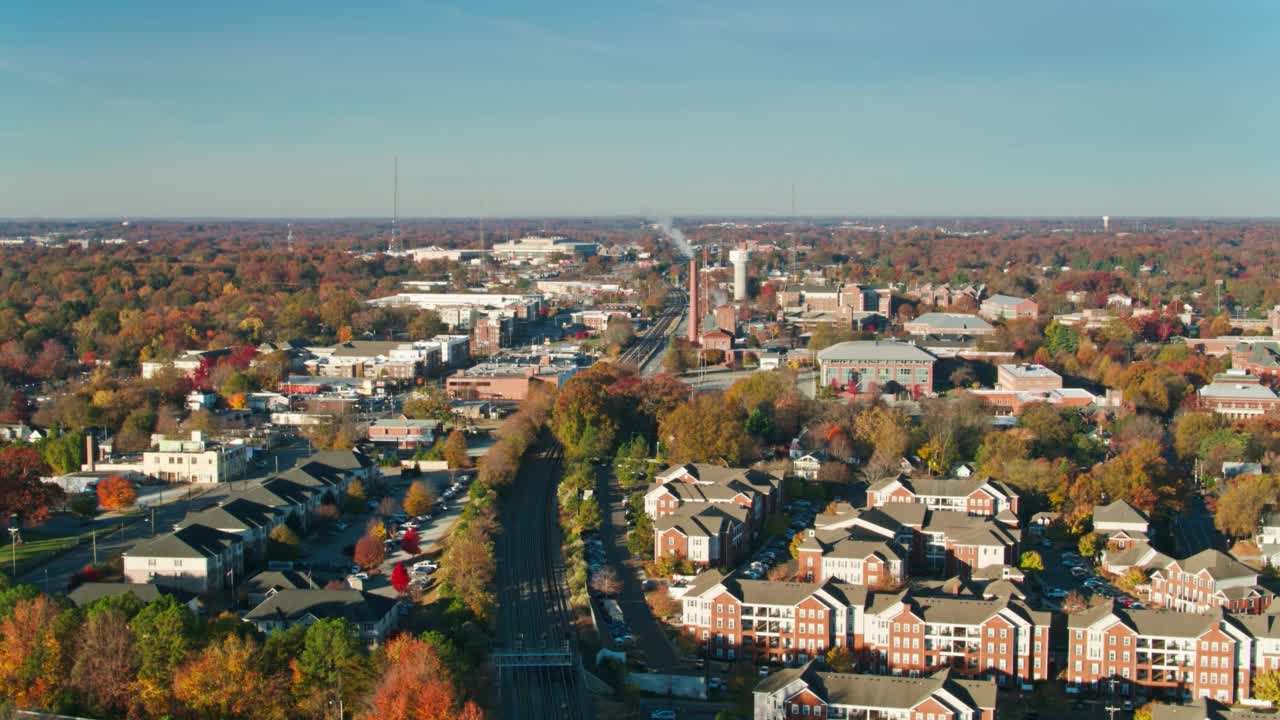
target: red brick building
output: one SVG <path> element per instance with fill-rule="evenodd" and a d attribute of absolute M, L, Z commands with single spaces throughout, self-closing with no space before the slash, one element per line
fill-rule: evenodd
<path fill-rule="evenodd" d="M 874 508 L 897 503 L 921 504 L 929 509 L 961 512 L 976 516 L 997 518 L 1011 525 L 1018 525 L 1019 495 L 1003 484 L 989 478 L 980 477 L 954 478 L 912 477 L 905 474 L 879 481 L 867 489 L 867 508 Z"/>
<path fill-rule="evenodd" d="M 990 297 L 982 302 L 979 313 L 984 317 L 992 319 L 1001 318 L 1007 319 L 1024 318 L 1035 318 L 1038 314 L 1038 305 L 1030 299 L 997 294 Z"/>
<path fill-rule="evenodd" d="M 844 388 L 852 384 L 864 389 L 874 386 L 883 387 L 893 381 L 912 394 L 932 393 L 935 356 L 918 346 L 904 342 L 875 340 L 871 341 L 853 341 L 838 343 L 819 351 L 817 355 L 820 371 L 820 381 L 824 386 Z"/>
<path fill-rule="evenodd" d="M 1201 407 L 1232 419 L 1244 419 L 1280 412 L 1280 397 L 1272 390 L 1261 383 L 1261 379 L 1238 369 L 1234 369 L 1214 376 L 1213 382 L 1200 388 L 1197 394 L 1198 403 Z"/>
<path fill-rule="evenodd" d="M 1252 669 L 1254 665 L 1254 639 L 1244 628 L 1219 613 L 1194 614 L 1157 610 L 1136 610 L 1115 608 L 1105 604 L 1068 616 L 1068 664 L 1066 675 L 1068 694 L 1094 693 L 1188 700 L 1205 696 L 1225 703 L 1250 699 Z"/>
<path fill-rule="evenodd" d="M 1152 606 L 1185 612 L 1204 613 L 1221 607 L 1234 612 L 1253 614 L 1266 611 L 1274 596 L 1270 591 L 1258 585 L 1258 573 L 1227 555 L 1215 549 L 1207 549 L 1188 558 L 1171 560 L 1167 566 L 1156 569 L 1151 577 L 1150 601 Z"/>
<path fill-rule="evenodd" d="M 737 563 L 748 548 L 750 537 L 749 507 L 732 503 L 678 505 L 674 512 L 665 513 L 654 522 L 654 558 L 675 557 L 683 558 L 700 567 L 731 565 Z"/>

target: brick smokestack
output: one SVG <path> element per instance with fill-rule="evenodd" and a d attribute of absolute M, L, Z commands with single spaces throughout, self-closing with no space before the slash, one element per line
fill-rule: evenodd
<path fill-rule="evenodd" d="M 689 263 L 689 306 L 688 339 L 691 343 L 697 344 L 699 340 L 698 326 L 700 317 L 699 309 L 699 275 L 697 259 L 691 259 Z"/>
<path fill-rule="evenodd" d="M 85 465 L 90 473 L 95 471 L 97 458 L 96 442 L 93 434 L 90 432 L 85 435 Z"/>

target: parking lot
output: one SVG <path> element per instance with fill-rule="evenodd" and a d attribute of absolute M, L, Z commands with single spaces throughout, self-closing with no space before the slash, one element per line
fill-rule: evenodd
<path fill-rule="evenodd" d="M 1117 588 L 1100 575 L 1093 562 L 1083 559 L 1075 549 L 1055 544 L 1046 538 L 1042 539 L 1031 535 L 1023 550 L 1035 550 L 1040 554 L 1045 568 L 1035 582 L 1039 585 L 1044 604 L 1048 609 L 1061 610 L 1062 601 L 1072 591 L 1078 591 L 1087 598 L 1093 595 L 1100 595 L 1117 600 L 1128 607 L 1141 608 L 1145 605 L 1137 598 L 1127 594 Z"/>
<path fill-rule="evenodd" d="M 786 503 L 783 510 L 791 520 L 783 534 L 768 538 L 764 538 L 760 545 L 740 567 L 740 576 L 749 579 L 765 579 L 771 569 L 792 561 L 789 546 L 795 536 L 811 528 L 819 508 L 808 500 L 798 499 Z"/>

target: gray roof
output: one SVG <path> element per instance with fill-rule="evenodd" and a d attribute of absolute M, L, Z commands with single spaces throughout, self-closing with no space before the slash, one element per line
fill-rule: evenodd
<path fill-rule="evenodd" d="M 1191 574 L 1196 574 L 1202 571 L 1207 571 L 1216 580 L 1245 577 L 1256 577 L 1258 573 L 1226 554 L 1213 548 L 1209 548 L 1188 558 L 1174 561 L 1182 571 Z"/>
<path fill-rule="evenodd" d="M 658 518 L 654 523 L 655 530 L 662 531 L 675 528 L 687 536 L 715 537 L 729 530 L 735 525 L 742 525 L 747 521 L 750 509 L 733 503 L 693 503 L 681 505 L 675 512 Z"/>
<path fill-rule="evenodd" d="M 1149 520 L 1145 514 L 1135 508 L 1124 500 L 1117 500 L 1109 505 L 1095 506 L 1093 513 L 1093 520 L 1095 524 L 1100 522 L 1134 524 L 1139 523 L 1148 524 Z"/>
<path fill-rule="evenodd" d="M 236 498 L 222 504 L 196 513 L 188 513 L 177 526 L 182 527 L 196 524 L 230 531 L 234 529 L 247 530 L 273 525 L 280 512 L 272 507 L 245 498 Z"/>
<path fill-rule="evenodd" d="M 1273 712 L 1230 707 L 1207 698 L 1199 698 L 1186 705 L 1176 705 L 1157 703 L 1152 706 L 1152 720 L 1275 720 L 1278 716 Z"/>
<path fill-rule="evenodd" d="M 1023 302 L 1027 299 L 1019 297 L 1000 294 L 995 294 L 986 299 L 983 304 L 988 303 L 999 305 L 1014 305 Z"/>
<path fill-rule="evenodd" d="M 1096 607 L 1085 610 L 1068 617 L 1068 628 L 1086 628 L 1108 615 L 1113 615 L 1121 622 L 1141 635 L 1190 638 L 1197 638 L 1222 620 L 1222 613 L 1197 614 L 1155 609 L 1128 609 L 1116 607 L 1111 603 L 1105 603 Z"/>
<path fill-rule="evenodd" d="M 68 593 L 68 599 L 79 608 L 105 597 L 113 597 L 128 594 L 132 594 L 144 603 L 150 603 L 165 593 L 153 583 L 122 583 L 100 582 L 87 582 Z"/>
<path fill-rule="evenodd" d="M 1254 382 L 1231 382 L 1230 380 L 1220 381 L 1221 376 L 1217 376 L 1214 382 L 1199 389 L 1198 393 L 1201 397 L 1227 399 L 1256 400 L 1274 400 L 1278 397 L 1275 392 L 1268 387 Z"/>
<path fill-rule="evenodd" d="M 848 341 L 835 344 L 818 352 L 818 358 L 820 362 L 837 361 L 887 360 L 926 362 L 931 363 L 936 360 L 935 356 L 916 345 L 888 340 L 871 340 L 867 341 Z"/>
<path fill-rule="evenodd" d="M 993 329 L 990 323 L 975 315 L 959 313 L 929 312 L 920 316 L 906 324 L 926 324 L 935 330 L 947 332 L 960 332 L 976 330 L 983 331 L 989 331 Z"/>
<path fill-rule="evenodd" d="M 334 346 L 333 357 L 365 357 L 385 355 L 405 344 L 397 341 L 358 341 L 354 340 Z"/>
<path fill-rule="evenodd" d="M 374 466 L 374 462 L 367 454 L 354 450 L 326 450 L 312 454 L 308 459 L 313 462 L 324 464 L 339 470 L 356 470 Z"/>
<path fill-rule="evenodd" d="M 132 557 L 207 558 L 221 555 L 230 547 L 243 541 L 241 536 L 198 524 L 193 524 L 168 534 L 157 537 L 136 546 L 125 554 Z"/>
<path fill-rule="evenodd" d="M 278 571 L 266 570 L 256 574 L 245 581 L 245 589 L 251 593 L 265 593 L 273 589 L 279 591 L 287 589 L 317 589 L 321 587 L 305 574 L 293 571 Z"/>
<path fill-rule="evenodd" d="M 994 681 L 964 680 L 954 678 L 946 671 L 922 678 L 823 672 L 817 670 L 813 662 L 803 667 L 779 673 L 780 678 L 768 677 L 757 686 L 756 692 L 772 692 L 782 688 L 796 679 L 802 679 L 810 689 L 830 704 L 876 708 L 909 709 L 941 691 L 948 692 L 970 707 L 995 709 L 996 687 Z"/>
<path fill-rule="evenodd" d="M 309 615 L 321 619 L 343 618 L 353 623 L 365 623 L 378 622 L 394 609 L 398 601 L 392 598 L 351 589 L 328 590 L 318 589 L 284 589 L 268 598 L 244 616 L 246 620 L 278 620 L 286 622 L 296 621 Z"/>

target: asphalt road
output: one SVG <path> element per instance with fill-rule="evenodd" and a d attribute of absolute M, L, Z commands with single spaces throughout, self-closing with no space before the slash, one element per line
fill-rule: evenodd
<path fill-rule="evenodd" d="M 1198 494 L 1192 496 L 1187 502 L 1183 512 L 1173 519 L 1173 533 L 1181 557 L 1188 557 L 1209 548 L 1226 549 L 1227 545 L 1225 540 L 1214 525 L 1212 517 L 1206 509 L 1202 498 Z"/>
<path fill-rule="evenodd" d="M 670 672 L 676 669 L 678 657 L 662 628 L 645 601 L 638 567 L 627 562 L 632 559 L 626 545 L 625 495 L 618 484 L 611 482 L 612 473 L 608 467 L 597 472 L 597 493 L 601 500 L 609 522 L 602 524 L 600 533 L 608 563 L 617 571 L 622 583 L 622 590 L 617 600 L 638 647 L 643 652 L 646 665 L 658 672 Z"/>

